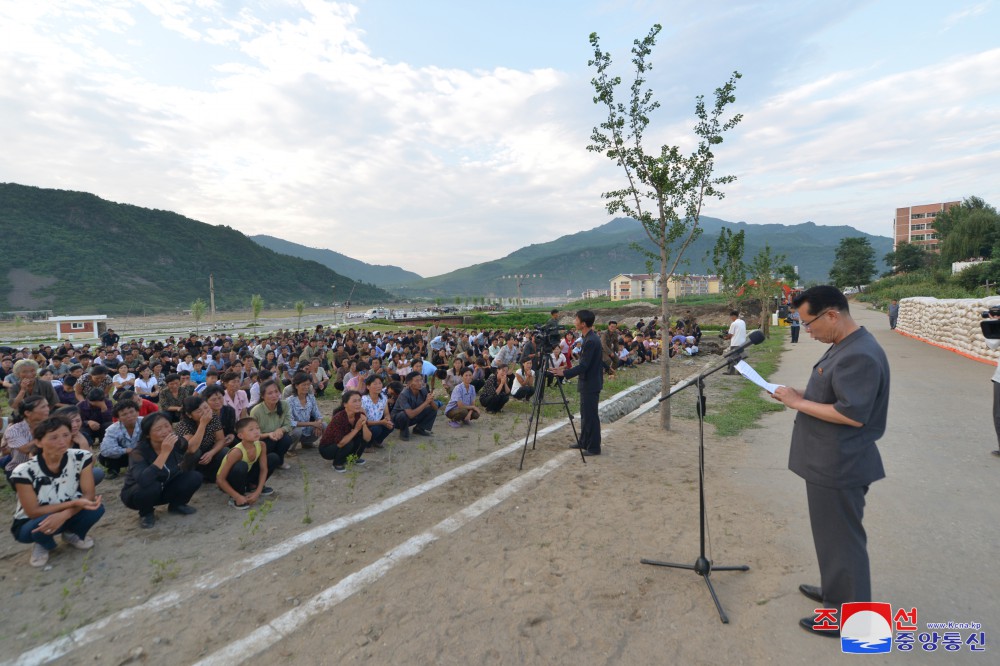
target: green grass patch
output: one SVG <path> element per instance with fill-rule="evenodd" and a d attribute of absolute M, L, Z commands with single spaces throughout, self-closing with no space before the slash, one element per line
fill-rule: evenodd
<path fill-rule="evenodd" d="M 706 422 L 713 425 L 717 435 L 728 437 L 739 435 L 745 429 L 757 427 L 756 423 L 764 413 L 783 411 L 784 406 L 768 396 L 758 387 L 747 380 L 739 380 L 742 384 L 734 392 L 717 401 L 714 405 L 709 400 Z M 762 344 L 753 348 L 753 353 L 748 360 L 757 372 L 766 379 L 777 369 L 786 335 L 785 329 L 772 329 L 770 337 Z M 693 404 L 690 415 L 694 416 Z"/>

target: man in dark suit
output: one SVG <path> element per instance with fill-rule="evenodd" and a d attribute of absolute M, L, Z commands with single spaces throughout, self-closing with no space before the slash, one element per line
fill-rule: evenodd
<path fill-rule="evenodd" d="M 583 449 L 584 455 L 592 456 L 601 454 L 601 435 L 598 411 L 599 396 L 603 386 L 603 377 L 602 346 L 600 338 L 593 328 L 595 317 L 594 312 L 587 310 L 581 310 L 576 313 L 575 324 L 583 339 L 581 354 L 577 364 L 568 369 L 562 367 L 550 369 L 551 373 L 558 377 L 570 378 L 579 376 L 578 390 L 580 397 L 581 429 L 579 446 L 570 447 Z"/>
<path fill-rule="evenodd" d="M 866 534 L 862 522 L 868 485 L 886 476 L 876 442 L 885 432 L 889 396 L 890 376 L 886 355 L 872 335 L 851 318 L 846 297 L 833 286 L 819 286 L 808 289 L 793 300 L 804 327 L 815 340 L 832 344 L 813 369 L 805 392 L 779 386 L 773 397 L 798 412 L 793 429 L 788 468 L 805 479 L 811 525 L 821 577 L 821 586 L 799 585 L 802 594 L 825 606 L 839 609 L 844 602 L 871 602 L 871 586 Z M 799 621 L 805 629 L 814 630 L 817 623 L 812 616 Z M 824 630 L 823 635 L 836 636 L 840 632 Z"/>

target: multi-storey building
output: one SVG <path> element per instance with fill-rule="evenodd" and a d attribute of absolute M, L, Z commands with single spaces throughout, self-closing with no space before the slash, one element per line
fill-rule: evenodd
<path fill-rule="evenodd" d="M 962 202 L 956 201 L 951 202 L 937 203 L 897 208 L 894 226 L 894 248 L 900 243 L 905 242 L 921 246 L 930 251 L 938 252 L 938 237 L 934 229 L 934 218 L 941 213 Z"/>

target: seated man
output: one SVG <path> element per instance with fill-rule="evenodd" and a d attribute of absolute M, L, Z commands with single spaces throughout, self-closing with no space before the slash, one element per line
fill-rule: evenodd
<path fill-rule="evenodd" d="M 415 434 L 427 436 L 431 434 L 438 408 L 431 393 L 424 385 L 423 377 L 419 372 L 413 371 L 406 376 L 406 387 L 400 394 L 396 400 L 391 413 L 394 427 L 400 432 L 401 439 L 405 441 L 409 440 L 409 428 L 413 425 Z"/>
<path fill-rule="evenodd" d="M 108 470 L 107 479 L 116 479 L 123 468 L 127 467 L 129 463 L 129 455 L 135 448 L 140 438 L 142 419 L 135 404 L 130 401 L 123 401 L 116 404 L 114 408 L 114 416 L 119 420 L 109 426 L 100 445 L 99 462 Z"/>
<path fill-rule="evenodd" d="M 91 388 L 86 400 L 77 404 L 83 423 L 81 431 L 91 444 L 104 437 L 107 430 L 112 424 L 113 420 L 112 415 L 113 405 L 111 401 L 106 398 L 106 394 L 99 388 Z"/>

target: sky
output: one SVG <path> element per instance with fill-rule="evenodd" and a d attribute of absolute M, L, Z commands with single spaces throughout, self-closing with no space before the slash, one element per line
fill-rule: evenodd
<path fill-rule="evenodd" d="M 632 77 L 629 48 L 656 23 L 662 24 L 647 82 L 660 102 L 645 139 L 652 153 L 665 144 L 692 150 L 695 97 L 710 96 L 736 69 L 742 74 L 732 109 L 744 118 L 716 150 L 716 175 L 736 175 L 723 200 L 709 202 L 702 214 L 736 222 L 841 225 L 889 237 L 896 207 L 979 196 L 1000 205 L 1000 1 L 824 0 L 571 0 L 484 2 L 429 0 L 359 0 L 353 4 L 315 0 L 53 0 L 44 2 L 0 1 L 0 182 L 91 192 L 105 199 L 176 212 L 207 223 L 336 251 L 370 263 L 394 264 L 428 277 L 503 256 L 519 248 L 610 222 L 601 193 L 624 186 L 624 174 L 608 158 L 585 149 L 604 114 L 593 102 L 590 33 L 597 32 L 627 90 Z"/>

